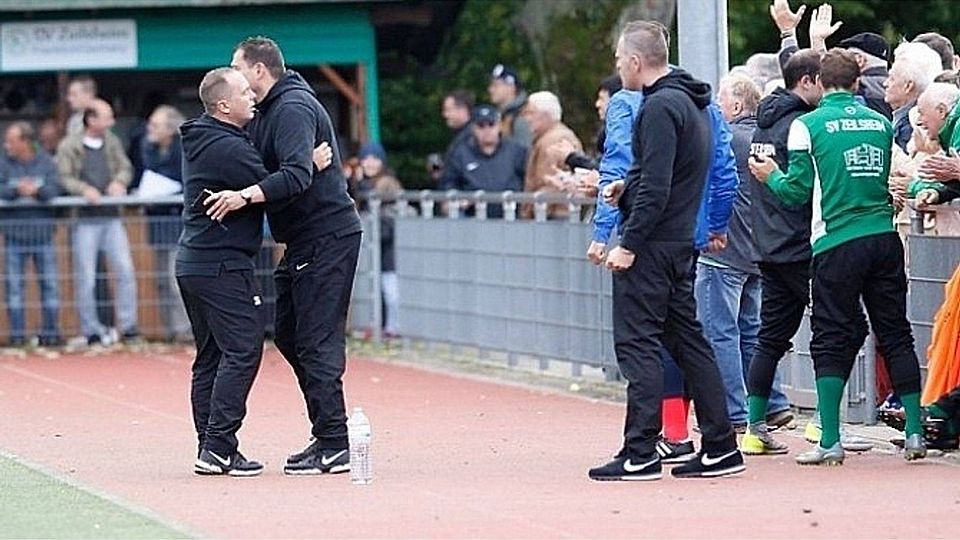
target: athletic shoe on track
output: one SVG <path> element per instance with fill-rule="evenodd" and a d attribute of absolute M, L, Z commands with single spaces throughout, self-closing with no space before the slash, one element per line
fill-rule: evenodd
<path fill-rule="evenodd" d="M 755 433 L 749 428 L 741 440 L 740 448 L 742 453 L 748 455 L 769 455 L 784 454 L 788 453 L 789 449 L 787 445 L 776 440 L 768 433 L 762 431 Z"/>
<path fill-rule="evenodd" d="M 287 464 L 301 461 L 311 455 L 321 450 L 319 441 L 315 437 L 311 437 L 310 442 L 306 448 L 300 452 L 291 455 L 287 457 L 286 462 Z"/>
<path fill-rule="evenodd" d="M 656 451 L 660 458 L 662 464 L 674 464 L 683 463 L 693 458 L 696 454 L 693 442 L 689 440 L 674 442 L 665 439 L 661 437 L 656 444 Z"/>
<path fill-rule="evenodd" d="M 796 456 L 795 461 L 801 465 L 842 465 L 845 457 L 844 449 L 839 441 L 829 448 L 824 448 L 817 444 L 810 450 Z"/>
<path fill-rule="evenodd" d="M 306 454 L 301 459 L 287 462 L 284 467 L 284 473 L 290 475 L 307 475 L 336 474 L 350 471 L 350 458 L 348 449 L 320 449 L 312 453 Z"/>
<path fill-rule="evenodd" d="M 746 467 L 741 452 L 737 449 L 713 455 L 703 450 L 693 459 L 672 469 L 671 474 L 678 478 L 713 478 L 738 474 L 744 472 Z"/>
<path fill-rule="evenodd" d="M 658 454 L 654 453 L 640 458 L 633 458 L 621 455 L 616 457 L 613 461 L 601 466 L 589 470 L 588 475 L 590 479 L 598 481 L 647 481 L 658 480 L 662 478 L 662 471 L 661 460 Z"/>
<path fill-rule="evenodd" d="M 241 453 L 236 452 L 228 456 L 224 456 L 206 449 L 203 449 L 194 464 L 194 473 L 201 475 L 225 475 L 239 477 L 247 477 L 260 475 L 263 469 L 263 465 L 257 461 L 247 460 Z"/>

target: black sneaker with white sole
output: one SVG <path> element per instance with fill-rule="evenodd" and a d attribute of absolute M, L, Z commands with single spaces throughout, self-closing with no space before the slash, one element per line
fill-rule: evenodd
<path fill-rule="evenodd" d="M 636 458 L 625 456 L 619 456 L 607 464 L 589 470 L 588 475 L 590 479 L 600 481 L 647 481 L 658 480 L 662 478 L 662 469 L 660 457 L 655 453 L 644 457 Z"/>
<path fill-rule="evenodd" d="M 344 473 L 350 471 L 350 458 L 348 449 L 319 449 L 315 452 L 303 454 L 301 459 L 287 462 L 284 467 L 284 473 L 290 475 L 311 475 Z"/>
<path fill-rule="evenodd" d="M 286 462 L 287 464 L 301 461 L 311 455 L 321 450 L 320 443 L 315 437 L 311 437 L 309 445 L 302 451 L 291 455 L 287 457 Z"/>
<path fill-rule="evenodd" d="M 739 450 L 735 449 L 722 453 L 710 454 L 703 450 L 693 459 L 672 469 L 671 474 L 678 478 L 714 478 L 742 473 L 745 469 L 744 460 Z"/>
<path fill-rule="evenodd" d="M 247 477 L 260 475 L 263 469 L 263 465 L 256 461 L 246 459 L 241 453 L 235 452 L 230 455 L 224 456 L 206 449 L 201 451 L 194 465 L 194 473 L 201 475 L 223 475 L 239 477 Z"/>
<path fill-rule="evenodd" d="M 697 455 L 692 441 L 688 440 L 677 442 L 673 442 L 660 437 L 656 444 L 656 450 L 663 464 L 675 464 L 684 463 Z"/>

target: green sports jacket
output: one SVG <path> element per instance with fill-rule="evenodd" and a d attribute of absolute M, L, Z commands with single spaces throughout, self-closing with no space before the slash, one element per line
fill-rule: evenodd
<path fill-rule="evenodd" d="M 884 117 L 856 101 L 851 92 L 832 92 L 824 96 L 816 110 L 798 117 L 791 125 L 788 138 L 789 163 L 787 173 L 775 169 L 766 183 L 774 194 L 786 204 L 797 205 L 812 201 L 811 242 L 814 255 L 820 254 L 849 241 L 862 237 L 894 231 L 893 220 L 894 210 L 887 190 L 893 140 L 893 125 Z"/>
<path fill-rule="evenodd" d="M 938 140 L 943 151 L 947 152 L 951 149 L 960 152 L 960 103 L 959 101 L 948 115 L 938 134 Z M 937 191 L 941 202 L 954 198 L 948 194 L 950 190 L 948 186 L 940 182 L 921 179 L 914 179 L 908 186 L 907 195 L 912 198 L 916 196 L 922 189 L 933 189 Z"/>

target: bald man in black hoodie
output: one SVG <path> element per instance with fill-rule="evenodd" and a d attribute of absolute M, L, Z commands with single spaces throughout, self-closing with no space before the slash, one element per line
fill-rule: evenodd
<path fill-rule="evenodd" d="M 620 370 L 628 382 L 624 446 L 613 461 L 588 471 L 594 480 L 656 480 L 662 476 L 660 459 L 655 448 L 660 431 L 663 382 L 660 348 L 662 343 L 674 355 L 690 387 L 702 433 L 702 448 L 696 457 L 672 470 L 674 477 L 715 477 L 741 473 L 745 468 L 727 413 L 723 383 L 711 349 L 697 320 L 690 271 L 694 263 L 694 229 L 713 149 L 711 124 L 707 107 L 711 98 L 711 87 L 679 69 L 671 69 L 667 63 L 667 46 L 663 27 L 657 23 L 640 21 L 627 24 L 617 45 L 617 66 L 625 89 L 643 89 L 645 102 L 633 128 L 633 163 L 618 201 L 624 220 L 620 244 L 607 257 L 607 267 L 613 270 L 614 324 L 615 349 Z"/>
<path fill-rule="evenodd" d="M 275 272 L 277 294 L 275 344 L 293 369 L 305 399 L 313 440 L 306 449 L 289 457 L 284 468 L 285 474 L 304 475 L 347 472 L 350 468 L 342 377 L 345 370 L 345 336 L 346 320 L 360 247 L 361 223 L 343 175 L 338 146 L 330 117 L 300 74 L 286 69 L 280 47 L 270 38 L 254 37 L 241 42 L 235 49 L 231 65 L 246 77 L 257 96 L 258 114 L 247 129 L 270 174 L 266 178 L 237 192 L 225 192 L 214 199 L 211 212 L 216 218 L 250 203 L 265 202 L 271 231 L 276 241 L 287 245 L 284 255 Z M 313 166 L 313 148 L 326 141 L 333 151 L 333 165 L 321 171 Z"/>
<path fill-rule="evenodd" d="M 262 241 L 263 205 L 240 208 L 220 222 L 213 221 L 207 214 L 203 203 L 212 191 L 239 189 L 268 176 L 261 158 L 242 128 L 254 117 L 253 92 L 245 79 L 230 67 L 209 71 L 200 84 L 200 96 L 206 110 L 205 114 L 182 124 L 184 200 L 188 202 L 183 211 L 184 229 L 180 239 L 175 265 L 175 273 L 193 330 L 198 352 L 192 368 L 191 403 L 200 447 L 194 470 L 201 475 L 255 476 L 262 471 L 262 464 L 245 458 L 239 451 L 236 434 L 246 413 L 246 400 L 261 362 L 264 330 L 261 293 L 253 277 L 254 259 Z"/>

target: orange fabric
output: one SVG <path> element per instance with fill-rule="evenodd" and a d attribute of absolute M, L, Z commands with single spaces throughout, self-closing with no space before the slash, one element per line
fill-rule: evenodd
<path fill-rule="evenodd" d="M 960 267 L 959 265 L 945 288 L 945 300 L 935 316 L 931 342 L 927 350 L 928 368 L 927 380 L 921 398 L 922 403 L 925 407 L 940 397 L 960 385 Z"/>

